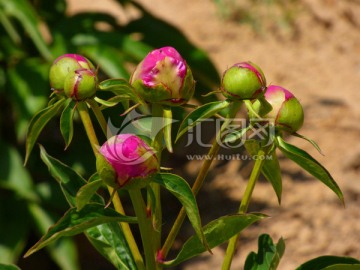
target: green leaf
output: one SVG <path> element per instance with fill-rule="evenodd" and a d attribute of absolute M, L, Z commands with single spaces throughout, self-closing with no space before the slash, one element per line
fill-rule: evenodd
<path fill-rule="evenodd" d="M 60 130 L 65 142 L 65 149 L 69 146 L 72 140 L 73 136 L 73 120 L 76 104 L 76 102 L 69 98 L 70 99 L 67 99 L 65 107 L 61 115 L 60 122 Z"/>
<path fill-rule="evenodd" d="M 284 239 L 280 238 L 279 242 L 275 245 L 269 235 L 264 234 L 259 237 L 258 242 L 258 253 L 251 252 L 248 256 L 245 262 L 244 270 L 276 270 L 283 255 L 285 250 L 285 246 Z"/>
<path fill-rule="evenodd" d="M 201 226 L 201 221 L 198 208 L 195 197 L 190 187 L 186 181 L 182 178 L 180 176 L 168 173 L 162 173 L 155 175 L 153 181 L 160 185 L 172 193 L 181 203 L 184 208 L 187 215 L 197 235 L 201 241 L 202 245 L 207 249 L 207 244 Z"/>
<path fill-rule="evenodd" d="M 0 262 L 5 263 L 16 263 L 21 255 L 26 244 L 29 233 L 31 228 L 31 224 L 29 220 L 30 215 L 27 209 L 27 203 L 25 200 L 17 198 L 17 194 L 2 192 L 2 194 L 0 197 L 0 216 L 4 218 L 0 218 Z"/>
<path fill-rule="evenodd" d="M 0 270 L 21 270 L 18 266 L 11 264 L 6 264 L 0 263 Z"/>
<path fill-rule="evenodd" d="M 224 243 L 232 237 L 238 234 L 244 229 L 255 222 L 261 220 L 267 216 L 260 214 L 237 214 L 235 215 L 224 216 L 212 221 L 203 228 L 204 234 L 210 248 L 213 248 Z M 177 257 L 173 260 L 164 263 L 164 267 L 174 266 L 178 264 L 202 253 L 206 251 L 199 238 L 197 235 L 194 235 L 185 242 L 182 248 Z"/>
<path fill-rule="evenodd" d="M 98 252 L 104 256 L 108 260 L 118 269 L 131 270 L 136 269 L 136 265 L 133 258 L 120 225 L 117 223 L 108 223 L 100 225 L 91 228 L 86 231 L 86 235 L 88 239 Z"/>
<path fill-rule="evenodd" d="M 39 28 L 40 24 L 40 20 L 38 18 L 35 11 L 28 1 L 24 0 L 14 0 L 10 1 L 4 0 L 0 0 L 0 6 L 4 11 L 5 15 L 11 16 L 17 19 L 22 25 L 33 41 L 35 45 L 44 58 L 49 61 L 53 58 L 43 38 Z"/>
<path fill-rule="evenodd" d="M 103 184 L 103 183 L 102 179 L 99 179 L 91 182 L 89 182 L 80 188 L 76 196 L 76 206 L 79 212 L 90 200 L 97 191 Z"/>
<path fill-rule="evenodd" d="M 114 58 L 114 55 L 117 55 L 124 58 L 125 60 L 137 63 L 141 61 L 153 48 L 147 45 L 140 41 L 134 39 L 130 36 L 119 31 L 100 31 L 92 29 L 91 33 L 85 33 L 78 34 L 82 31 L 77 31 L 73 37 L 72 41 L 75 45 L 80 47 L 93 46 L 98 48 L 102 48 L 102 46 L 106 46 L 110 48 L 117 48 L 119 53 L 108 56 Z M 83 13 L 84 17 L 83 23 L 88 25 L 89 18 L 94 15 L 91 13 Z M 115 18 L 114 26 L 117 27 Z M 95 22 L 94 23 L 94 28 L 96 27 Z M 71 21 L 70 24 L 71 27 Z"/>
<path fill-rule="evenodd" d="M 68 236 L 72 236 L 81 233 L 85 231 L 89 228 L 96 226 L 103 223 L 114 222 L 121 222 L 136 223 L 137 219 L 134 217 L 125 216 L 118 213 L 114 210 L 110 208 L 106 208 L 102 205 L 93 203 L 94 204 L 87 204 L 83 209 L 78 212 L 76 208 L 72 208 L 66 212 L 62 218 L 48 230 L 48 231 L 36 244 L 27 251 L 24 257 L 27 257 L 44 247 L 53 242 L 61 237 Z"/>
<path fill-rule="evenodd" d="M 342 270 L 349 269 L 356 270 L 360 269 L 360 261 L 356 259 L 349 257 L 326 256 L 325 256 L 321 256 L 313 259 L 299 266 L 296 270 L 315 270 L 313 269 L 320 270 Z"/>
<path fill-rule="evenodd" d="M 27 162 L 29 157 L 35 143 L 38 137 L 45 126 L 60 110 L 63 106 L 65 99 L 61 99 L 54 104 L 40 111 L 32 118 L 28 129 L 26 141 L 26 150 L 25 165 Z"/>
<path fill-rule="evenodd" d="M 40 146 L 40 156 L 43 161 L 47 166 L 50 173 L 54 178 L 59 183 L 66 198 L 70 206 L 74 207 L 76 204 L 76 195 L 81 187 L 87 183 L 86 180 L 77 173 L 71 168 L 58 160 L 50 156 L 42 146 Z M 99 195 L 93 196 L 93 202 L 104 203 L 103 199 Z"/>
<path fill-rule="evenodd" d="M 134 260 L 121 228 L 118 223 L 107 223 L 88 229 L 85 233 L 87 237 L 97 250 L 115 266 L 119 269 L 127 269 L 124 265 L 128 266 L 130 270 L 136 268 Z M 51 174 L 59 183 L 66 198 L 71 207 L 76 206 L 76 195 L 81 187 L 88 182 L 69 167 L 46 153 L 45 149 L 41 146 L 40 148 L 41 158 L 48 167 Z M 102 198 L 96 194 L 91 198 L 91 202 L 99 202 L 103 205 L 105 204 Z M 89 182 L 96 181 L 99 176 L 95 173 L 89 180 Z"/>
<path fill-rule="evenodd" d="M 76 270 L 80 269 L 78 258 L 77 248 L 73 240 L 69 238 L 63 238 L 54 243 L 46 246 L 46 250 L 59 267 L 61 269 L 72 270 Z M 36 230 L 39 236 L 44 235 L 49 227 L 55 223 L 58 218 L 53 215 L 43 208 L 41 208 L 38 204 L 32 203 L 28 205 L 29 212 L 30 210 L 32 220 L 36 227 Z"/>
<path fill-rule="evenodd" d="M 34 188 L 30 174 L 22 164 L 22 158 L 16 149 L 10 145 L 0 140 L 0 147 L 1 151 L 0 158 L 0 187 L 12 190 L 18 195 L 22 198 L 35 201 L 38 200 L 38 195 L 34 192 Z"/>
<path fill-rule="evenodd" d="M 261 169 L 261 172 L 267 180 L 272 186 L 277 196 L 277 197 L 279 204 L 281 203 L 282 187 L 282 180 L 280 167 L 278 159 L 276 155 L 275 149 L 273 149 L 270 153 L 266 154 L 265 159 L 263 165 Z M 246 140 L 245 144 L 244 145 L 249 154 L 254 158 L 256 158 L 256 156 L 260 148 L 260 145 L 258 141 L 254 140 Z"/>
<path fill-rule="evenodd" d="M 236 141 L 241 138 L 242 140 L 246 132 L 250 129 L 250 125 L 249 127 L 243 128 L 239 130 L 237 130 L 231 133 L 227 134 L 226 135 L 223 142 L 226 143 L 232 143 Z"/>
<path fill-rule="evenodd" d="M 215 114 L 229 106 L 230 102 L 226 100 L 225 101 L 221 101 L 211 102 L 199 107 L 187 115 L 181 124 L 175 141 L 176 141 L 185 133 L 190 129 L 192 128 L 201 122 L 215 115 Z"/>
<path fill-rule="evenodd" d="M 21 37 L 16 29 L 9 18 L 5 15 L 2 9 L 0 9 L 0 21 L 2 25 L 13 42 L 15 44 L 19 45 L 21 42 Z"/>
<path fill-rule="evenodd" d="M 342 264 L 338 264 L 330 266 L 329 266 L 325 268 L 321 269 L 324 270 L 360 270 L 360 264 L 354 264 L 350 265 Z"/>
<path fill-rule="evenodd" d="M 21 60 L 14 65 L 9 64 L 7 71 L 7 78 L 6 93 L 7 97 L 11 98 L 12 105 L 16 114 L 16 121 L 13 123 L 16 129 L 17 134 L 16 135 L 19 141 L 23 141 L 26 135 L 31 118 L 39 111 L 46 107 L 48 101 L 49 90 L 48 79 L 49 69 L 50 65 L 39 58 L 27 58 Z M 12 57 L 21 58 L 20 56 L 16 56 L 10 53 Z"/>
<path fill-rule="evenodd" d="M 331 189 L 336 194 L 344 205 L 344 198 L 342 192 L 337 184 L 329 172 L 317 161 L 310 155 L 306 152 L 300 149 L 293 145 L 286 143 L 279 135 L 276 138 L 277 145 L 284 155 L 296 163 L 305 170 L 318 179 Z"/>
<path fill-rule="evenodd" d="M 295 132 L 296 133 L 292 133 L 291 135 L 301 138 L 307 141 L 312 144 L 317 151 L 322 155 L 324 155 L 321 150 L 317 143 L 313 140 L 309 138 L 306 137 L 306 136 L 299 134 Z"/>

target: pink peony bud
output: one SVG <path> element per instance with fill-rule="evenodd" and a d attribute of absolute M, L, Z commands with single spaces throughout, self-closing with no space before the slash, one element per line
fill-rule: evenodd
<path fill-rule="evenodd" d="M 255 64 L 251 62 L 241 62 L 236 64 L 235 64 L 224 72 L 222 79 L 221 85 L 221 89 L 224 96 L 230 99 L 240 100 L 249 99 L 254 99 L 266 89 L 266 80 L 264 75 L 261 69 Z"/>
<path fill-rule="evenodd" d="M 170 47 L 165 47 L 151 51 L 140 63 L 139 63 L 131 77 L 130 82 L 142 98 L 146 101 L 152 103 L 159 103 L 172 106 L 181 105 L 187 102 L 192 96 L 194 92 L 195 84 L 191 71 L 186 62 L 174 48 Z"/>
<path fill-rule="evenodd" d="M 65 80 L 67 75 L 76 71 L 77 70 L 91 70 L 95 72 L 95 69 L 92 63 L 86 58 L 80 55 L 76 54 L 64 54 L 56 59 L 50 69 L 49 76 L 51 88 L 55 90 L 62 91 L 64 87 Z"/>
<path fill-rule="evenodd" d="M 289 91 L 280 86 L 270 85 L 265 92 L 264 97 L 272 106 L 272 110 L 265 115 L 264 118 L 269 118 L 274 120 L 276 126 L 287 131 L 291 132 L 295 132 L 301 128 L 303 124 L 304 118 L 304 114 L 302 106 L 296 97 Z M 259 101 L 255 101 L 253 105 L 256 112 L 261 110 Z"/>
<path fill-rule="evenodd" d="M 64 88 L 64 92 L 66 96 L 71 98 L 77 101 L 82 100 L 93 97 L 96 92 L 97 81 L 97 77 L 94 71 L 85 69 L 80 69 L 67 75 L 65 79 Z"/>
<path fill-rule="evenodd" d="M 100 152 L 110 164 L 116 173 L 117 180 L 120 186 L 121 187 L 125 185 L 130 181 L 138 178 L 143 179 L 156 172 L 159 170 L 159 165 L 158 160 L 153 149 L 149 146 L 140 138 L 131 134 L 119 134 L 111 138 L 102 145 L 100 149 Z"/>

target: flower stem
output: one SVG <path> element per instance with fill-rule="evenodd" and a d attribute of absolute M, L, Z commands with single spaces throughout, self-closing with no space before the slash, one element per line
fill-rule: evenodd
<path fill-rule="evenodd" d="M 107 123 L 105 118 L 102 112 L 101 111 L 100 107 L 98 105 L 95 100 L 91 99 L 89 99 L 88 102 L 91 107 L 92 110 L 103 132 L 106 137 L 107 135 Z M 112 136 L 111 134 L 108 135 Z"/>
<path fill-rule="evenodd" d="M 265 159 L 266 151 L 262 147 L 258 152 L 256 160 L 247 185 L 238 211 L 239 214 L 243 214 L 246 213 L 249 205 L 254 188 L 259 176 Z M 231 266 L 232 260 L 236 249 L 236 245 L 240 234 L 237 234 L 229 240 L 229 242 L 222 267 L 222 270 L 229 270 Z"/>
<path fill-rule="evenodd" d="M 86 103 L 80 101 L 77 106 L 79 114 L 84 126 L 86 133 L 88 137 L 95 156 L 99 155 L 98 148 L 99 144 L 91 119 L 87 107 Z M 145 270 L 145 268 L 142 257 L 139 250 L 128 223 L 121 222 L 120 225 L 122 229 L 127 242 L 131 251 L 136 264 L 138 269 Z M 119 197 L 118 193 L 116 192 L 112 200 L 115 209 L 119 214 L 125 215 L 125 212 Z M 100 110 L 96 111 L 95 108 L 94 112 L 97 118 L 101 125 L 106 122 Z M 109 195 L 113 193 L 113 187 L 108 186 Z M 106 131 L 106 127 L 102 129 Z M 96 107 L 99 109 L 95 102 Z"/>
<path fill-rule="evenodd" d="M 152 233 L 153 228 L 152 227 L 151 218 L 147 216 L 146 206 L 143 199 L 140 189 L 131 189 L 128 191 L 133 205 L 134 207 L 135 213 L 138 219 L 138 223 L 142 240 L 146 261 L 146 270 L 156 270 L 156 264 L 155 255 L 152 238 L 153 234 Z"/>
<path fill-rule="evenodd" d="M 161 157 L 163 146 L 162 147 L 163 137 L 163 125 L 162 127 L 163 107 L 158 104 L 152 104 L 152 124 L 151 128 L 152 132 L 151 136 L 152 140 L 152 146 L 155 151 L 160 164 L 161 164 Z M 155 250 L 159 250 L 161 243 L 161 235 L 162 215 L 162 211 L 160 191 L 160 185 L 152 182 L 151 187 L 153 191 L 155 199 L 155 207 L 153 215 L 154 235 L 154 246 Z M 148 202 L 149 202 L 148 208 L 151 209 L 150 204 L 151 200 L 149 198 Z"/>
<path fill-rule="evenodd" d="M 241 102 L 233 102 L 230 106 L 230 108 L 226 118 L 215 138 L 211 147 L 208 153 L 209 159 L 205 159 L 200 170 L 196 179 L 193 185 L 192 190 L 195 196 L 196 196 L 203 184 L 206 176 L 214 158 L 217 154 L 220 148 L 220 143 L 222 138 L 222 134 L 233 120 L 237 113 L 241 105 Z M 160 252 L 161 256 L 165 258 L 173 244 L 175 239 L 178 234 L 186 215 L 185 209 L 183 207 L 179 213 L 169 234 Z"/>

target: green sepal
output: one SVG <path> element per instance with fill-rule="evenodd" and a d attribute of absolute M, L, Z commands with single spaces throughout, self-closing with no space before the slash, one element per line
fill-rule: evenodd
<path fill-rule="evenodd" d="M 76 102 L 69 98 L 66 101 L 65 107 L 61 115 L 60 120 L 60 130 L 65 142 L 65 150 L 69 146 L 72 140 L 73 136 L 73 120 L 76 104 Z"/>
<path fill-rule="evenodd" d="M 187 115 L 181 124 L 179 128 L 177 136 L 175 141 L 176 141 L 184 134 L 190 129 L 194 127 L 202 121 L 203 121 L 213 116 L 220 111 L 226 108 L 230 105 L 231 102 L 227 100 L 223 100 L 225 101 L 219 101 L 211 102 L 199 107 Z"/>
<path fill-rule="evenodd" d="M 154 174 L 150 174 L 145 177 L 143 177 L 133 178 L 127 181 L 124 185 L 120 187 L 121 189 L 126 190 L 139 189 L 146 188 L 150 182 L 151 182 L 156 172 L 154 172 Z"/>
<path fill-rule="evenodd" d="M 76 235 L 85 231 L 90 228 L 104 223 L 113 222 L 121 222 L 136 223 L 137 221 L 136 217 L 131 217 L 122 215 L 118 213 L 114 210 L 110 208 L 106 208 L 101 204 L 92 203 L 86 205 L 83 209 L 79 211 L 75 208 L 70 208 L 58 222 L 52 226 L 44 236 L 32 247 L 27 251 L 24 257 L 27 257 L 51 243 L 60 238 L 60 237 Z"/>
<path fill-rule="evenodd" d="M 266 215 L 253 213 L 251 214 L 239 214 L 224 216 L 210 222 L 210 223 L 203 227 L 204 234 L 209 246 L 209 248 L 213 248 L 222 244 L 229 240 L 232 237 L 236 235 L 249 226 L 255 222 L 267 217 Z M 198 255 L 206 251 L 206 250 L 198 236 L 194 235 L 185 242 L 176 258 L 170 261 L 163 262 L 164 267 L 171 267 Z"/>
<path fill-rule="evenodd" d="M 56 116 L 63 106 L 65 102 L 65 99 L 60 99 L 60 100 L 53 104 L 54 105 L 49 106 L 35 114 L 31 120 L 29 126 L 26 138 L 26 153 L 25 160 L 24 164 L 26 164 L 35 143 L 42 130 L 51 119 Z"/>
<path fill-rule="evenodd" d="M 101 82 L 100 82 L 98 86 L 99 90 L 104 91 L 108 91 L 112 92 L 116 95 L 118 95 L 124 97 L 128 97 L 136 103 L 145 103 L 135 94 L 134 89 L 126 80 L 122 79 L 109 79 Z"/>
<path fill-rule="evenodd" d="M 274 244 L 270 236 L 265 234 L 259 236 L 258 241 L 258 253 L 252 252 L 248 255 L 244 266 L 244 270 L 276 270 L 283 255 L 285 250 L 285 243 L 283 239 L 284 238 L 280 238 L 277 244 Z"/>
<path fill-rule="evenodd" d="M 304 122 L 304 114 L 302 106 L 298 100 L 299 99 L 293 98 L 291 98 L 285 101 L 284 101 L 278 114 L 276 119 L 275 120 L 277 126 L 282 129 L 291 133 L 294 132 L 298 131 L 302 126 Z"/>
<path fill-rule="evenodd" d="M 273 109 L 272 105 L 265 99 L 264 95 L 260 96 L 262 97 L 258 97 L 259 107 L 257 108 L 257 112 L 259 115 L 259 116 L 263 117 Z"/>
<path fill-rule="evenodd" d="M 96 167 L 98 174 L 103 182 L 107 185 L 112 187 L 114 188 L 118 188 L 119 186 L 117 180 L 117 178 L 116 173 L 111 165 L 106 159 L 103 155 L 99 154 L 97 155 L 96 156 Z"/>
<path fill-rule="evenodd" d="M 94 97 L 94 100 L 98 103 L 102 105 L 101 109 L 107 108 L 109 107 L 113 107 L 117 105 L 121 102 L 127 101 L 131 98 L 127 95 L 118 95 L 106 100 L 104 100 L 97 97 Z"/>
<path fill-rule="evenodd" d="M 325 167 L 324 167 L 310 155 L 306 152 L 304 150 L 300 149 L 293 145 L 287 143 L 280 137 L 282 136 L 277 136 L 275 141 L 278 147 L 282 152 L 285 156 L 293 161 L 316 178 L 322 182 L 332 190 L 338 197 L 344 205 L 344 198 L 341 190 L 331 175 Z"/>

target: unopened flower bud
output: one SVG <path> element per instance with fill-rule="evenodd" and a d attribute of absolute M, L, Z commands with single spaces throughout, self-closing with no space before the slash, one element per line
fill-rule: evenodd
<path fill-rule="evenodd" d="M 296 97 L 289 91 L 280 86 L 270 85 L 265 92 L 264 97 L 272 106 L 272 110 L 262 117 L 272 119 L 276 127 L 294 133 L 302 127 L 304 119 L 304 114 L 302 106 Z M 253 104 L 255 111 L 260 111 L 260 103 L 257 99 Z"/>
<path fill-rule="evenodd" d="M 137 92 L 139 96 L 147 102 L 154 103 L 158 103 L 173 106 L 185 104 L 193 95 L 195 87 L 195 82 L 191 71 L 185 60 L 181 56 L 173 47 L 165 47 L 151 51 L 140 63 L 139 63 L 131 77 L 130 82 Z"/>
<path fill-rule="evenodd" d="M 258 66 L 251 62 L 241 62 L 236 64 L 235 64 L 224 72 L 221 83 L 221 90 L 224 96 L 230 99 L 237 100 L 254 99 L 266 89 L 266 80 L 264 75 L 262 71 Z"/>
<path fill-rule="evenodd" d="M 131 134 L 119 134 L 111 138 L 102 145 L 100 149 L 100 154 L 102 154 L 115 171 L 117 181 L 120 187 L 131 184 L 132 181 L 138 180 L 142 182 L 151 175 L 159 171 L 159 164 L 155 153 L 152 148 L 145 143 L 141 138 Z"/>
<path fill-rule="evenodd" d="M 64 92 L 66 96 L 71 98 L 77 101 L 86 99 L 94 96 L 96 92 L 97 77 L 93 70 L 82 69 L 81 70 L 77 70 L 67 75 L 65 79 L 64 88 Z"/>
<path fill-rule="evenodd" d="M 65 80 L 67 75 L 77 70 L 81 70 L 83 69 L 95 71 L 93 64 L 86 58 L 80 55 L 76 54 L 64 54 L 56 59 L 50 69 L 49 76 L 51 88 L 58 91 L 63 91 Z"/>

